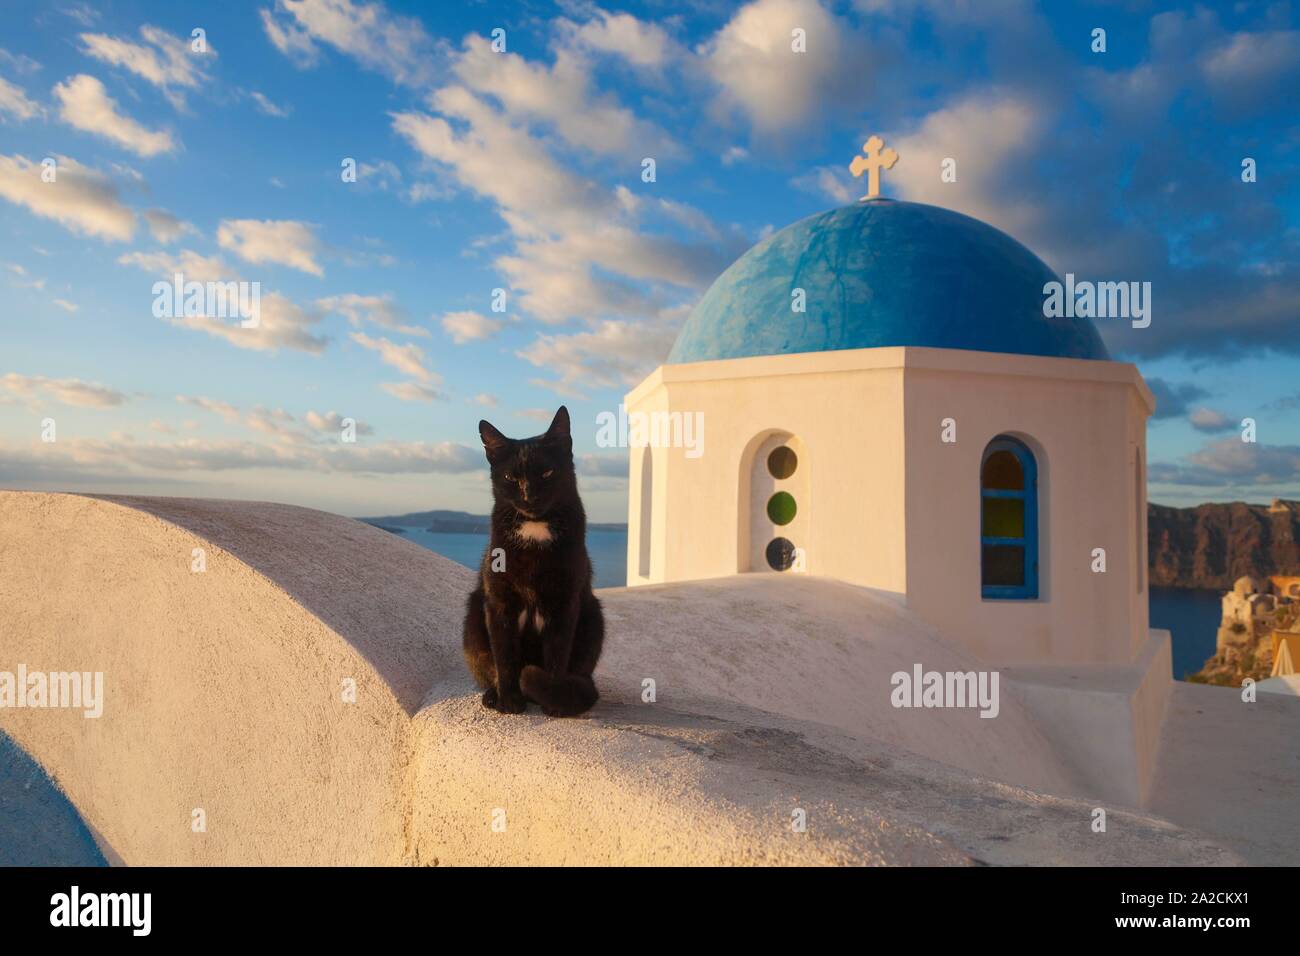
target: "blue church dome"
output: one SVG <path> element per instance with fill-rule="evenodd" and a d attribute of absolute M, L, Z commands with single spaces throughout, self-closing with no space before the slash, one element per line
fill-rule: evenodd
<path fill-rule="evenodd" d="M 781 230 L 747 251 L 715 281 L 686 321 L 667 359 L 669 364 L 752 356 L 894 346 L 916 346 L 1102 360 L 1110 358 L 1097 330 L 1088 319 L 1044 316 L 1044 284 L 1059 277 L 1027 248 L 1004 233 L 976 219 L 936 206 L 875 198 L 808 217 Z M 792 310 L 792 292 L 804 289 L 805 312 Z"/>

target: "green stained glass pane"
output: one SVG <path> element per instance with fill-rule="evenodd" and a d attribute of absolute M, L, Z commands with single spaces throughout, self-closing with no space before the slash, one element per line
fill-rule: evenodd
<path fill-rule="evenodd" d="M 788 493 L 783 491 L 773 494 L 767 504 L 767 513 L 770 520 L 777 525 L 785 525 L 790 523 L 795 517 L 797 510 L 795 499 Z"/>

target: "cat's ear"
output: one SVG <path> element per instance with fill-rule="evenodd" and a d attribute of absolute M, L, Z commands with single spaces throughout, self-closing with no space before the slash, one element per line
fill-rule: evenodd
<path fill-rule="evenodd" d="M 487 421 L 482 419 L 478 424 L 479 433 L 489 461 L 509 445 L 509 439 Z"/>
<path fill-rule="evenodd" d="M 545 437 L 553 439 L 566 439 L 570 438 L 570 421 L 569 414 L 566 407 L 562 405 L 558 410 L 547 432 Z"/>

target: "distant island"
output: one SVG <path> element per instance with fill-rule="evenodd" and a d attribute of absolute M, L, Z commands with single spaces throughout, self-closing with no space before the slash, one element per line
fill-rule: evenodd
<path fill-rule="evenodd" d="M 1148 543 L 1150 583 L 1155 586 L 1227 590 L 1243 575 L 1263 580 L 1275 575 L 1300 575 L 1300 501 L 1277 499 L 1270 505 L 1253 505 L 1240 502 L 1204 504 L 1189 509 L 1148 504 Z"/>
<path fill-rule="evenodd" d="M 361 518 L 357 519 L 386 531 L 399 534 L 408 528 L 422 528 L 431 532 L 452 533 L 487 534 L 490 529 L 490 516 L 451 510 L 432 510 L 399 515 Z M 627 532 L 627 523 L 610 523 L 588 522 L 588 530 Z"/>

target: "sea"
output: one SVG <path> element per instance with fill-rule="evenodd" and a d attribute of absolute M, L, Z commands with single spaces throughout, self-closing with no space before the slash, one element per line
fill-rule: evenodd
<path fill-rule="evenodd" d="M 1207 659 L 1215 654 L 1217 630 L 1221 620 L 1223 591 L 1216 590 L 1151 587 L 1149 595 L 1149 618 L 1151 627 L 1170 630 L 1173 673 L 1175 679 L 1184 680 L 1188 674 L 1199 671 Z"/>
<path fill-rule="evenodd" d="M 625 531 L 597 529 L 588 529 L 587 536 L 588 553 L 592 561 L 595 587 L 618 587 L 626 584 L 626 559 L 627 535 Z M 487 533 L 466 533 L 434 532 L 418 527 L 402 527 L 402 536 L 415 543 L 473 569 L 478 568 L 488 542 Z"/>
<path fill-rule="evenodd" d="M 1173 676 L 1180 680 L 1199 670 L 1215 650 L 1215 637 L 1221 614 L 1221 592 L 1214 590 L 1182 589 L 1151 587 L 1150 592 L 1150 626 L 1171 631 Z M 588 550 L 592 561 L 595 587 L 617 587 L 626 584 L 627 533 L 619 530 L 589 529 L 587 537 Z M 403 537 L 470 568 L 477 568 L 487 544 L 487 534 L 434 532 L 418 527 L 404 527 Z"/>

